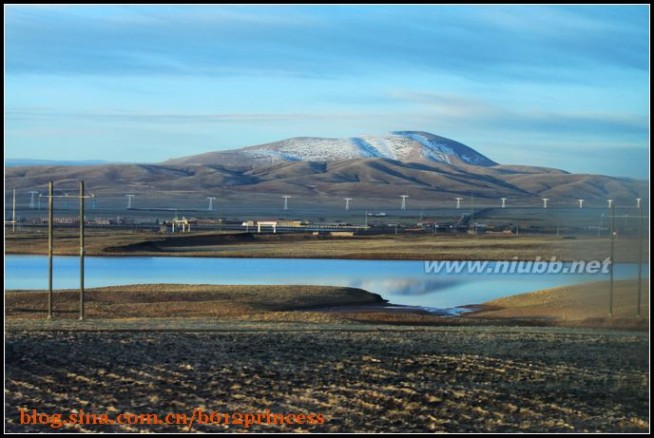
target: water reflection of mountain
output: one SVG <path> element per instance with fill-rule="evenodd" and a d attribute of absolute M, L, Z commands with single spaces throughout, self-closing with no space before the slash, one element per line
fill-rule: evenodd
<path fill-rule="evenodd" d="M 376 280 L 364 279 L 360 281 L 351 281 L 350 286 L 366 290 L 388 296 L 394 295 L 413 296 L 427 295 L 427 294 L 444 292 L 453 287 L 463 283 L 463 279 L 447 278 L 441 278 L 425 280 L 423 279 L 396 279 Z"/>

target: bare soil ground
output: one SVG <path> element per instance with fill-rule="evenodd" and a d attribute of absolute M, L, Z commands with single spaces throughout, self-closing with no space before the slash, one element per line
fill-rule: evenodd
<path fill-rule="evenodd" d="M 166 330 L 92 331 L 60 330 L 38 331 L 9 330 L 6 334 L 5 427 L 8 432 L 52 432 L 47 425 L 19 425 L 18 409 L 68 415 L 73 410 L 114 416 L 120 413 L 186 413 L 191 417 L 193 410 L 257 413 L 267 410 L 277 413 L 324 414 L 324 425 L 252 425 L 247 431 L 377 432 L 647 432 L 649 427 L 648 360 L 648 336 L 643 333 L 554 328 L 440 327 L 395 327 L 368 325 L 326 325 L 282 327 L 244 323 L 223 324 L 203 331 L 194 331 L 197 320 L 166 320 Z M 188 432 L 187 425 L 67 425 L 56 431 L 119 432 Z M 193 432 L 245 432 L 243 425 L 196 424 Z"/>
<path fill-rule="evenodd" d="M 526 296 L 504 304 L 504 309 L 515 308 L 519 318 L 446 318 L 409 311 L 385 311 L 379 297 L 357 289 L 318 287 L 284 287 L 156 285 L 139 285 L 89 290 L 87 321 L 76 321 L 77 291 L 57 292 L 56 320 L 45 321 L 45 293 L 13 292 L 6 293 L 5 352 L 5 427 L 8 432 L 188 432 L 189 425 L 67 425 L 55 430 L 46 425 L 19 425 L 19 409 L 68 415 L 74 410 L 114 417 L 120 413 L 151 414 L 185 413 L 190 416 L 199 408 L 206 412 L 324 414 L 324 425 L 251 425 L 246 431 L 263 432 L 643 432 L 649 431 L 649 333 L 644 331 L 570 327 L 528 327 L 524 324 L 549 324 L 539 318 L 523 319 L 521 302 L 556 312 L 551 300 Z M 243 425 L 196 424 L 189 429 L 195 432 L 246 432 Z M 554 295 L 564 302 L 566 294 Z"/>
<path fill-rule="evenodd" d="M 131 255 L 239 257 L 292 258 L 386 259 L 391 260 L 512 260 L 516 257 L 521 260 L 534 260 L 538 257 L 548 262 L 553 256 L 562 261 L 583 260 L 604 260 L 609 254 L 609 238 L 582 237 L 570 238 L 552 236 L 452 235 L 437 235 L 359 236 L 352 238 L 320 238 L 298 234 L 259 235 L 255 234 L 211 232 L 172 236 L 146 232 L 88 230 L 86 241 L 86 255 Z M 5 250 L 7 254 L 47 254 L 47 233 L 16 232 L 7 234 L 5 240 Z M 79 238 L 76 230 L 65 229 L 55 231 L 55 255 L 79 255 Z M 638 255 L 639 247 L 637 239 L 620 237 L 615 242 L 615 259 L 620 262 L 635 262 L 639 260 Z M 644 259 L 648 260 L 647 245 L 644 245 Z"/>

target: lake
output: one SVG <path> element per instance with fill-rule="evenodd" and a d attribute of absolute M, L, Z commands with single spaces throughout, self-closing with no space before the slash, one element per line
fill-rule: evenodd
<path fill-rule="evenodd" d="M 488 262 L 482 273 L 428 273 L 423 261 L 385 261 L 317 259 L 261 259 L 178 257 L 85 257 L 85 284 L 88 288 L 105 286 L 146 283 L 316 285 L 346 286 L 360 288 L 379 294 L 392 303 L 441 309 L 480 303 L 505 296 L 559 286 L 595 281 L 608 280 L 609 275 L 605 273 L 554 273 L 532 274 L 507 273 L 489 274 L 498 262 Z M 7 255 L 5 259 L 5 289 L 47 289 L 48 256 Z M 53 289 L 74 289 L 79 287 L 79 257 L 59 256 L 54 259 Z M 638 264 L 615 264 L 613 276 L 617 279 L 637 278 Z M 647 277 L 649 267 L 644 264 L 643 275 Z"/>

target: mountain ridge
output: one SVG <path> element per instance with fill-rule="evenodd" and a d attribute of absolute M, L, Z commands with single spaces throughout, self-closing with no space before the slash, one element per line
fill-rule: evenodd
<path fill-rule="evenodd" d="M 297 196 L 312 202 L 327 199 L 331 201 L 351 196 L 361 199 L 387 199 L 407 194 L 413 199 L 449 202 L 457 196 L 496 200 L 501 197 L 538 205 L 541 197 L 575 206 L 578 198 L 606 206 L 606 199 L 614 199 L 616 203 L 631 204 L 636 197 L 647 198 L 650 184 L 644 180 L 587 174 L 573 174 L 560 169 L 532 166 L 499 164 L 461 143 L 421 131 L 394 131 L 388 136 L 362 136 L 343 139 L 328 139 L 316 137 L 300 137 L 228 151 L 210 152 L 153 164 L 101 164 L 82 166 L 55 165 L 6 167 L 5 172 L 5 187 L 27 191 L 44 189 L 49 181 L 55 181 L 58 187 L 76 188 L 78 180 L 84 180 L 88 188 L 99 195 L 123 199 L 126 193 L 155 193 L 181 197 L 200 197 L 217 196 L 252 202 L 260 195 L 277 197 L 281 194 Z"/>
<path fill-rule="evenodd" d="M 367 135 L 344 138 L 296 137 L 268 143 L 223 151 L 218 151 L 171 159 L 161 164 L 199 164 L 204 165 L 222 163 L 240 167 L 268 165 L 273 164 L 277 161 L 308 161 L 329 162 L 360 158 L 384 158 L 402 161 L 431 162 L 442 162 L 448 164 L 468 164 L 488 167 L 496 163 L 468 146 L 450 139 L 422 131 L 394 131 L 387 135 L 379 136 Z"/>

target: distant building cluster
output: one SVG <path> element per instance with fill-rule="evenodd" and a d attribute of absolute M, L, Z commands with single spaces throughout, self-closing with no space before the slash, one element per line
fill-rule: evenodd
<path fill-rule="evenodd" d="M 79 224 L 79 217 L 77 216 L 53 216 L 53 223 L 56 224 L 65 224 L 70 225 L 75 224 Z M 42 223 L 47 224 L 49 220 L 48 216 L 44 216 L 39 218 L 39 222 Z"/>
<path fill-rule="evenodd" d="M 272 226 L 273 224 L 277 227 L 301 227 L 307 224 L 299 220 L 263 220 L 259 221 L 253 220 L 249 220 L 242 223 L 242 226 L 255 227 L 259 225 L 266 226 Z"/>

